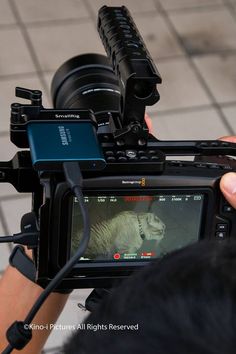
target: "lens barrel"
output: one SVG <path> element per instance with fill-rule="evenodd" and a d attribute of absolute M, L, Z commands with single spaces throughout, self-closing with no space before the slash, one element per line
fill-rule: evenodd
<path fill-rule="evenodd" d="M 58 69 L 53 78 L 51 86 L 51 92 L 54 108 L 59 109 L 77 109 L 92 109 L 96 117 L 99 125 L 99 121 L 108 119 L 109 112 L 118 112 L 119 110 L 120 93 L 118 81 L 110 65 L 106 56 L 98 54 L 85 54 L 74 57 L 67 61 Z"/>

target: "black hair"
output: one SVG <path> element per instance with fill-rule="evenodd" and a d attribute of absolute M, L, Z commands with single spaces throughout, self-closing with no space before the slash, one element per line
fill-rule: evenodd
<path fill-rule="evenodd" d="M 236 242 L 215 242 L 203 241 L 196 244 L 174 252 L 153 263 L 129 278 L 116 289 L 111 294 L 85 321 L 85 329 L 75 333 L 64 347 L 64 354 L 144 354 L 235 354 L 236 350 Z M 112 329 L 112 325 L 127 325 L 135 327 L 123 327 Z M 96 325 L 92 330 L 92 325 Z"/>

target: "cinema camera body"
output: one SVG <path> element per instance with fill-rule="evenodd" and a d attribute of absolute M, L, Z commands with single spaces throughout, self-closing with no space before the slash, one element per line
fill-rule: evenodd
<path fill-rule="evenodd" d="M 66 160 L 78 160 L 83 174 L 83 188 L 84 200 L 89 210 L 91 225 L 91 237 L 88 249 L 67 277 L 63 279 L 60 289 L 93 287 L 108 287 L 144 266 L 154 259 L 169 252 L 202 239 L 223 240 L 236 236 L 236 212 L 225 200 L 219 190 L 219 180 L 224 173 L 236 170 L 235 161 L 225 155 L 235 155 L 236 144 L 220 141 L 160 141 L 150 134 L 144 118 L 146 106 L 155 104 L 160 99 L 156 85 L 161 83 L 161 78 L 126 7 L 104 7 L 100 9 L 98 17 L 98 29 L 108 56 L 93 54 L 80 55 L 64 63 L 55 74 L 52 83 L 52 95 L 55 109 L 43 109 L 41 91 L 16 88 L 16 96 L 30 100 L 30 104 L 13 103 L 11 107 L 11 140 L 17 147 L 29 149 L 19 151 L 11 161 L 0 163 L 0 182 L 10 182 L 18 192 L 32 193 L 32 212 L 23 217 L 21 228 L 25 230 L 27 225 L 38 234 L 38 239 L 29 246 L 33 249 L 35 269 L 35 281 L 44 287 L 66 263 L 78 247 L 83 228 L 81 213 L 76 199 L 72 194 L 62 171 L 62 162 Z M 167 160 L 167 156 L 195 156 L 195 161 Z M 35 219 L 32 223 L 32 214 Z"/>

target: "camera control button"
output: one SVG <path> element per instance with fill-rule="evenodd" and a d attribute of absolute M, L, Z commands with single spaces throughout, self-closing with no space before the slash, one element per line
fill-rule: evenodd
<path fill-rule="evenodd" d="M 149 160 L 149 158 L 148 157 L 144 155 L 145 156 L 141 156 L 140 159 L 140 160 L 145 161 Z"/>
<path fill-rule="evenodd" d="M 227 147 L 231 144 L 229 142 L 223 141 L 222 140 L 221 144 L 223 147 Z"/>
<path fill-rule="evenodd" d="M 232 206 L 228 205 L 224 205 L 223 208 L 223 212 L 228 213 L 230 213 L 234 211 L 234 208 Z"/>
<path fill-rule="evenodd" d="M 137 151 L 135 150 L 126 150 L 126 156 L 130 158 L 135 158 L 137 155 Z"/>
<path fill-rule="evenodd" d="M 206 142 L 201 142 L 200 145 L 200 147 L 208 147 L 208 143 Z"/>
<path fill-rule="evenodd" d="M 216 232 L 215 236 L 217 237 L 215 238 L 221 239 L 225 239 L 227 237 L 227 233 L 223 231 L 219 231 L 217 232 Z"/>
<path fill-rule="evenodd" d="M 138 153 L 139 156 L 142 156 L 146 154 L 147 153 L 143 150 L 139 150 Z"/>
<path fill-rule="evenodd" d="M 155 161 L 159 160 L 159 157 L 155 155 L 153 155 L 152 157 L 151 155 L 151 160 L 154 161 Z"/>
<path fill-rule="evenodd" d="M 125 156 L 125 151 L 120 150 L 116 152 L 116 155 L 119 156 Z"/>
<path fill-rule="evenodd" d="M 212 143 L 211 141 L 211 146 L 214 147 L 215 147 L 219 146 L 219 142 L 215 141 L 213 141 Z"/>
<path fill-rule="evenodd" d="M 117 159 L 113 156 L 108 156 L 107 159 L 108 162 L 115 162 L 116 160 Z"/>
<path fill-rule="evenodd" d="M 114 152 L 109 150 L 107 150 L 106 152 L 105 150 L 105 155 L 108 156 L 114 156 Z"/>
<path fill-rule="evenodd" d="M 118 156 L 118 161 L 127 161 L 127 158 L 124 156 L 120 156 L 119 158 Z"/>
<path fill-rule="evenodd" d="M 216 230 L 219 231 L 227 231 L 228 229 L 228 224 L 224 223 L 218 223 L 216 226 Z"/>

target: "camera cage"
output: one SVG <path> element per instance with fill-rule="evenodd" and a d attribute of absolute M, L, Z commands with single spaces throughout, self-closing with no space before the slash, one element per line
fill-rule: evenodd
<path fill-rule="evenodd" d="M 128 11 L 124 6 L 112 8 L 105 6 L 99 10 L 98 29 L 113 69 L 118 79 L 121 94 L 119 114 L 111 114 L 109 123 L 110 133 L 98 134 L 99 141 L 104 151 L 120 148 L 125 149 L 155 149 L 158 160 L 139 163 L 129 161 L 136 169 L 135 173 L 123 162 L 108 163 L 103 171 L 84 171 L 84 191 L 88 193 L 100 190 L 105 193 L 109 191 L 120 193 L 152 193 L 159 190 L 166 192 L 180 191 L 192 193 L 196 191 L 205 195 L 204 213 L 205 217 L 200 235 L 200 239 L 215 234 L 216 223 L 227 216 L 222 210 L 223 199 L 221 198 L 218 185 L 219 179 L 224 173 L 235 168 L 235 162 L 224 158 L 208 164 L 202 163 L 202 168 L 196 170 L 197 164 L 177 161 L 167 162 L 165 156 L 199 156 L 197 157 L 236 155 L 236 144 L 222 141 L 208 140 L 190 141 L 162 141 L 155 138 L 149 133 L 144 117 L 146 105 L 151 105 L 158 101 L 159 95 L 156 85 L 161 83 L 161 78 Z M 0 162 L 0 182 L 7 182 L 12 184 L 18 192 L 32 193 L 32 209 L 40 220 L 40 238 L 39 243 L 40 253 L 37 246 L 34 250 L 36 267 L 38 271 L 38 282 L 43 286 L 47 284 L 66 260 L 69 255 L 67 246 L 67 254 L 63 253 L 59 244 L 55 247 L 56 241 L 60 240 L 60 227 L 68 232 L 68 225 L 52 222 L 59 219 L 62 211 L 61 203 L 64 198 L 69 198 L 68 188 L 61 171 L 36 171 L 33 166 L 29 149 L 17 152 L 12 161 Z M 91 122 L 97 129 L 96 119 L 92 111 L 75 109 L 45 109 L 42 105 L 42 91 L 16 87 L 16 96 L 29 100 L 30 104 L 12 103 L 11 108 L 11 141 L 19 148 L 29 148 L 27 129 L 28 124 L 35 122 L 50 122 L 54 121 L 75 123 L 82 120 Z M 120 279 L 128 275 L 135 269 L 141 268 L 139 263 L 108 266 L 105 262 L 97 266 L 83 264 L 84 273 L 81 278 L 74 272 L 60 284 L 62 288 L 77 287 L 104 286 L 110 285 L 114 279 Z M 134 177 L 138 179 L 145 178 L 146 184 L 144 190 L 140 187 L 126 188 L 121 186 L 120 181 L 125 178 L 131 181 Z M 236 226 L 233 220 L 233 214 L 230 213 L 231 231 L 236 233 Z M 52 243 L 55 250 L 55 256 L 52 251 Z M 69 215 L 71 210 L 67 202 Z M 39 253 L 45 255 L 39 258 Z M 213 215 L 217 216 L 213 221 Z M 142 265 L 149 263 L 144 261 Z M 109 185 L 109 189 L 104 188 Z"/>

